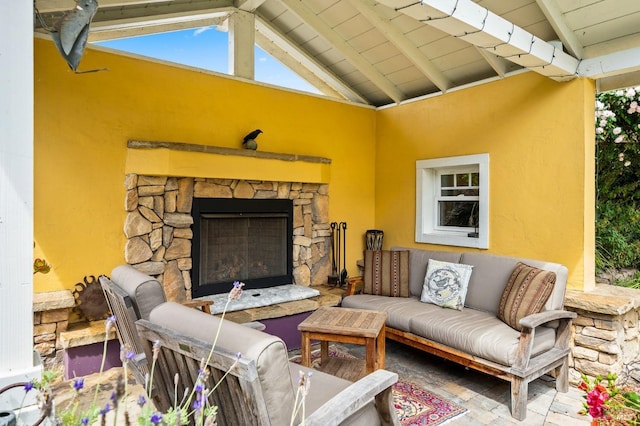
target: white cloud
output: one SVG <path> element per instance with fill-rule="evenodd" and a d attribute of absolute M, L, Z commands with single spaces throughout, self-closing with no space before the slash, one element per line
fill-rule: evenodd
<path fill-rule="evenodd" d="M 214 28 L 213 26 L 206 26 L 208 27 L 203 27 L 196 29 L 193 33 L 194 36 L 197 36 L 205 32 L 206 31 L 210 30 Z"/>

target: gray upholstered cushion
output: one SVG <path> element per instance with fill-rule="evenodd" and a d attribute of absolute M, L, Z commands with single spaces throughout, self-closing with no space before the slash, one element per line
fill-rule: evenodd
<path fill-rule="evenodd" d="M 410 258 L 409 263 L 410 275 L 409 279 L 410 283 L 410 296 L 420 297 L 421 295 L 427 268 L 428 260 L 432 258 L 438 260 L 448 262 L 460 263 L 461 253 L 457 252 L 451 252 L 435 251 L 398 247 L 392 247 L 391 250 L 409 250 L 410 254 Z"/>
<path fill-rule="evenodd" d="M 563 305 L 568 271 L 566 267 L 560 264 L 535 260 L 487 254 L 464 252 L 460 262 L 474 266 L 468 288 L 465 306 L 496 314 L 502 294 L 507 282 L 518 262 L 522 262 L 530 266 L 554 272 L 556 276 L 556 284 L 543 310 L 562 309 Z"/>
<path fill-rule="evenodd" d="M 113 269 L 111 276 L 111 281 L 117 285 L 128 294 L 132 302 L 138 318 L 145 319 L 149 319 L 149 314 L 153 308 L 166 301 L 166 299 L 162 285 L 155 279 L 137 270 L 133 267 L 129 265 L 122 265 Z"/>
<path fill-rule="evenodd" d="M 423 303 L 415 297 L 403 298 L 394 298 L 386 296 L 368 295 L 353 295 L 344 298 L 341 305 L 344 307 L 360 309 L 366 309 L 384 311 L 387 313 L 386 325 L 404 331 L 410 332 L 410 321 L 413 316 L 424 312 L 426 310 L 435 308 L 442 309 L 440 307 Z"/>
<path fill-rule="evenodd" d="M 268 412 L 272 425 L 282 425 L 289 424 L 294 402 L 294 391 L 291 381 L 282 379 L 290 376 L 290 371 L 286 346 L 280 338 L 230 321 L 223 320 L 216 346 L 232 353 L 241 352 L 243 357 L 255 361 Z M 151 322 L 204 341 L 212 344 L 220 323 L 219 318 L 173 302 L 166 302 L 153 309 L 149 318 Z"/>
<path fill-rule="evenodd" d="M 305 408 L 307 416 L 313 413 L 335 395 L 348 387 L 352 382 L 293 363 L 290 363 L 290 375 L 293 388 L 296 389 L 298 385 L 299 372 L 301 371 L 305 374 L 312 371 L 311 383 L 308 394 L 306 399 Z M 341 423 L 341 426 L 375 426 L 380 425 L 380 420 L 373 401 L 352 415 L 345 421 Z"/>

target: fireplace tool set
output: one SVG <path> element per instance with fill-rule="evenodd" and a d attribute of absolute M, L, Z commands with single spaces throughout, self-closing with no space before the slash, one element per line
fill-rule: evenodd
<path fill-rule="evenodd" d="M 331 273 L 328 277 L 328 284 L 335 285 L 341 286 L 346 284 L 347 275 L 346 264 L 346 236 L 347 222 L 333 222 L 330 224 L 331 230 L 331 245 L 332 265 L 332 269 Z"/>

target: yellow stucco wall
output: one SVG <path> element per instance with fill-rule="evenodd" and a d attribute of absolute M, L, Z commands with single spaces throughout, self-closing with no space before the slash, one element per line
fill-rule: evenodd
<path fill-rule="evenodd" d="M 81 69 L 108 67 L 110 71 L 76 76 L 68 70 L 51 42 L 35 38 L 35 257 L 44 257 L 53 266 L 50 274 L 34 276 L 34 291 L 39 292 L 71 288 L 86 275 L 109 274 L 113 267 L 123 262 L 124 173 L 140 171 L 188 169 L 196 177 L 212 168 L 211 176 L 232 170 L 237 178 L 258 178 L 265 175 L 317 180 L 330 183 L 330 220 L 349 222 L 347 263 L 351 276 L 357 272 L 354 262 L 362 257 L 364 231 L 373 227 L 385 230 L 385 247 L 396 245 L 452 250 L 465 249 L 415 243 L 415 160 L 490 152 L 490 252 L 556 261 L 569 266 L 571 287 L 588 289 L 593 286 L 593 192 L 593 84 L 585 79 L 559 84 L 532 72 L 404 105 L 375 110 L 229 78 L 220 75 L 113 54 L 100 49 L 88 48 Z M 213 158 L 192 167 L 190 154 L 158 152 L 148 155 L 125 148 L 128 139 L 181 142 L 237 148 L 243 135 L 259 126 L 265 133 L 258 138 L 260 150 L 331 158 L 331 166 L 282 165 L 280 161 L 260 161 L 238 158 Z"/>
<path fill-rule="evenodd" d="M 244 135 L 259 126 L 265 133 L 258 138 L 259 150 L 330 158 L 331 166 L 295 164 L 269 160 L 256 163 L 254 159 L 224 158 L 225 167 L 233 166 L 239 179 L 262 174 L 304 179 L 314 176 L 330 185 L 330 220 L 347 221 L 351 238 L 347 243 L 349 274 L 356 274 L 355 261 L 361 257 L 362 243 L 357 236 L 374 226 L 374 172 L 375 110 L 232 79 L 220 75 L 147 61 L 142 61 L 92 48 L 86 51 L 80 69 L 107 67 L 110 71 L 79 75 L 75 75 L 69 71 L 51 42 L 35 38 L 35 212 L 34 217 L 35 257 L 43 257 L 53 266 L 50 274 L 34 276 L 34 291 L 40 292 L 71 288 L 86 275 L 110 274 L 113 267 L 124 262 L 124 174 L 137 166 L 127 165 L 127 144 L 128 139 L 180 142 L 238 148 Z"/>
<path fill-rule="evenodd" d="M 437 249 L 443 247 L 415 243 L 415 160 L 482 153 L 490 153 L 490 238 L 487 252 L 554 261 L 567 265 L 570 271 L 569 286 L 573 288 L 594 287 L 593 253 L 594 249 L 593 109 L 595 93 L 591 81 L 579 79 L 566 83 L 558 83 L 533 73 L 526 73 L 490 83 L 379 111 L 377 116 L 376 207 L 376 226 L 385 231 L 385 246 L 400 245 Z M 449 250 L 462 251 L 466 249 L 450 246 Z"/>

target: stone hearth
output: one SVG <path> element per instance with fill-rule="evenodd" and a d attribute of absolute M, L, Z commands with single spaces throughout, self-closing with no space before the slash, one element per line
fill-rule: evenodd
<path fill-rule="evenodd" d="M 191 227 L 193 223 L 191 212 L 193 198 L 289 199 L 293 200 L 293 275 L 295 284 L 306 286 L 325 283 L 331 268 L 330 259 L 330 228 L 328 210 L 328 184 L 290 182 L 252 181 L 229 179 L 212 179 L 181 177 L 151 176 L 128 174 L 125 179 L 126 192 L 125 205 L 127 212 L 124 229 L 127 240 L 125 247 L 125 261 L 139 270 L 158 279 L 163 284 L 168 300 L 191 300 L 191 282 L 190 273 L 192 268 L 191 247 L 193 235 Z"/>

